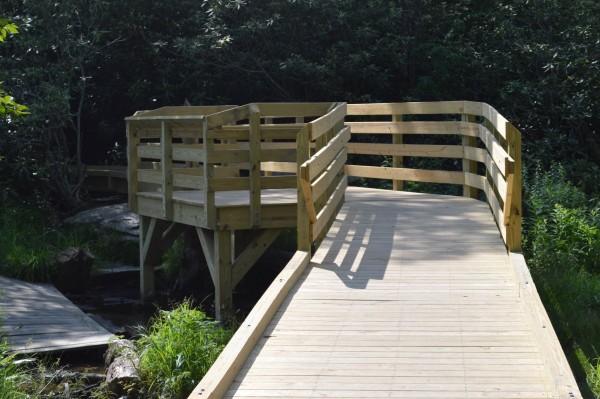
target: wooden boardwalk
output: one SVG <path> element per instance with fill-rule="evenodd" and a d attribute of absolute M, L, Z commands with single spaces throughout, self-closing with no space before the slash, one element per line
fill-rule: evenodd
<path fill-rule="evenodd" d="M 30 283 L 4 277 L 0 277 L 0 314 L 1 322 L 0 335 L 8 341 L 13 351 L 24 353 L 56 351 L 106 345 L 114 336 L 99 325 L 66 298 L 53 285 Z"/>
<path fill-rule="evenodd" d="M 244 363 L 236 364 L 227 372 L 218 364 L 211 372 L 234 373 L 233 383 L 225 390 L 224 398 L 378 398 L 561 398 L 581 397 L 565 359 L 526 269 L 509 256 L 487 204 L 467 198 L 356 188 L 348 188 L 344 205 L 327 235 L 301 276 L 272 318 Z M 211 393 L 210 373 L 189 398 L 220 397 Z M 233 351 L 240 351 L 238 343 L 232 342 Z"/>

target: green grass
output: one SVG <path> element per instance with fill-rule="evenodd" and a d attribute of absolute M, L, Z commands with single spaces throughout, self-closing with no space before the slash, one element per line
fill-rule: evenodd
<path fill-rule="evenodd" d="M 144 387 L 144 398 L 156 398 L 173 399 L 186 397 L 198 383 L 216 359 L 232 335 L 232 331 L 220 327 L 218 323 L 210 319 L 201 311 L 193 307 L 191 301 L 187 300 L 169 312 L 161 309 L 137 343 L 140 353 L 140 374 L 142 378 Z"/>
<path fill-rule="evenodd" d="M 0 342 L 0 399 L 9 399 L 30 398 L 26 391 L 26 387 L 29 381 L 29 374 L 20 365 L 14 354 L 9 354 L 7 342 Z"/>
<path fill-rule="evenodd" d="M 138 242 L 134 240 L 122 240 L 118 233 L 110 231 L 101 230 L 92 225 L 62 226 L 51 210 L 5 205 L 0 211 L 0 274 L 29 281 L 39 281 L 46 282 L 51 280 L 55 269 L 55 260 L 58 253 L 69 247 L 78 247 L 89 250 L 96 256 L 96 265 L 108 262 L 122 262 L 128 264 L 138 264 Z"/>

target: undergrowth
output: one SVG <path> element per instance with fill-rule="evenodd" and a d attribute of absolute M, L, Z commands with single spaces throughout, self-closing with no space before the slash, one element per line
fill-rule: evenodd
<path fill-rule="evenodd" d="M 195 308 L 190 300 L 185 300 L 174 309 L 169 311 L 163 310 L 151 321 L 150 325 L 143 333 L 137 344 L 140 352 L 140 373 L 145 391 L 143 397 L 172 399 L 183 398 L 189 394 L 209 369 L 233 334 L 231 330 L 221 327 L 219 323 L 209 318 L 201 311 Z"/>
<path fill-rule="evenodd" d="M 8 204 L 4 204 L 0 210 L 0 275 L 31 281 L 39 281 L 46 282 L 51 280 L 55 269 L 55 259 L 59 252 L 70 247 L 77 247 L 89 250 L 95 255 L 97 265 L 106 262 L 121 262 L 131 264 L 138 264 L 138 245 L 136 241 L 127 241 L 122 239 L 118 233 L 101 230 L 91 225 L 75 225 L 63 226 L 53 212 L 47 209 L 31 208 Z"/>

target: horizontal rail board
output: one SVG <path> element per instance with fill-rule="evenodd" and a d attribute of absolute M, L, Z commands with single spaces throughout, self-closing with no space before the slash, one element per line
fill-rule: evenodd
<path fill-rule="evenodd" d="M 346 103 L 342 103 L 340 104 L 336 104 L 334 109 L 312 122 L 308 123 L 309 133 L 309 140 L 313 141 L 320 137 L 332 129 L 338 124 L 343 122 L 346 115 Z"/>
<path fill-rule="evenodd" d="M 326 191 L 329 186 L 334 182 L 336 178 L 339 174 L 344 172 L 344 167 L 347 160 L 347 152 L 344 148 L 336 157 L 332 163 L 328 167 L 311 185 L 312 197 L 316 199 L 320 198 Z"/>
<path fill-rule="evenodd" d="M 403 180 L 423 182 L 455 184 L 464 185 L 465 181 L 464 172 L 455 171 L 426 170 L 403 168 L 381 167 L 373 166 L 351 165 L 346 165 L 346 173 L 350 176 L 370 178 Z"/>
<path fill-rule="evenodd" d="M 262 117 L 314 117 L 323 115 L 327 113 L 332 104 L 331 102 L 326 102 L 322 103 L 258 103 L 257 105 L 260 111 Z"/>
<path fill-rule="evenodd" d="M 346 122 L 346 125 L 350 127 L 353 134 L 396 134 L 419 135 L 427 134 L 430 135 L 459 135 L 473 137 L 478 137 L 480 124 L 467 122 L 434 122 L 426 121 L 424 122 Z"/>
<path fill-rule="evenodd" d="M 297 167 L 296 162 L 261 162 L 261 170 L 269 172 L 291 173 L 296 174 L 297 172 Z"/>
<path fill-rule="evenodd" d="M 349 154 L 375 155 L 394 156 L 434 157 L 441 158 L 463 158 L 464 154 L 464 146 L 440 145 L 427 145 L 405 144 L 357 143 L 351 142 L 347 144 Z"/>
<path fill-rule="evenodd" d="M 339 132 L 328 144 L 328 145 L 320 150 L 301 166 L 302 174 L 302 178 L 310 182 L 326 169 L 327 167 L 337 155 L 346 145 L 350 139 L 350 129 L 346 127 Z"/>

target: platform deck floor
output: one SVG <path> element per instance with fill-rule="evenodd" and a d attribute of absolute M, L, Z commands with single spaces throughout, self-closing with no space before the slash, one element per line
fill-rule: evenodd
<path fill-rule="evenodd" d="M 69 300 L 52 285 L 46 284 L 31 283 L 4 277 L 0 277 L 0 339 L 6 339 L 11 346 L 11 350 L 24 353 L 57 351 L 106 345 L 114 336 L 100 326 Z"/>
<path fill-rule="evenodd" d="M 293 189 L 271 189 L 261 190 L 261 205 L 276 205 L 297 204 L 297 189 Z M 248 206 L 250 202 L 250 192 L 247 190 L 235 190 L 233 191 L 220 191 L 215 193 L 215 205 L 218 207 Z M 194 205 L 204 205 L 204 192 L 200 190 L 189 190 L 185 191 L 173 191 L 173 201 Z M 136 194 L 141 197 L 154 198 L 162 198 L 161 192 L 140 192 Z"/>
<path fill-rule="evenodd" d="M 345 203 L 334 224 L 304 273 L 274 317 L 226 394 L 225 398 L 384 398 L 551 398 L 553 393 L 540 351 L 519 294 L 518 284 L 504 245 L 487 204 L 466 198 L 364 189 L 348 188 Z"/>

